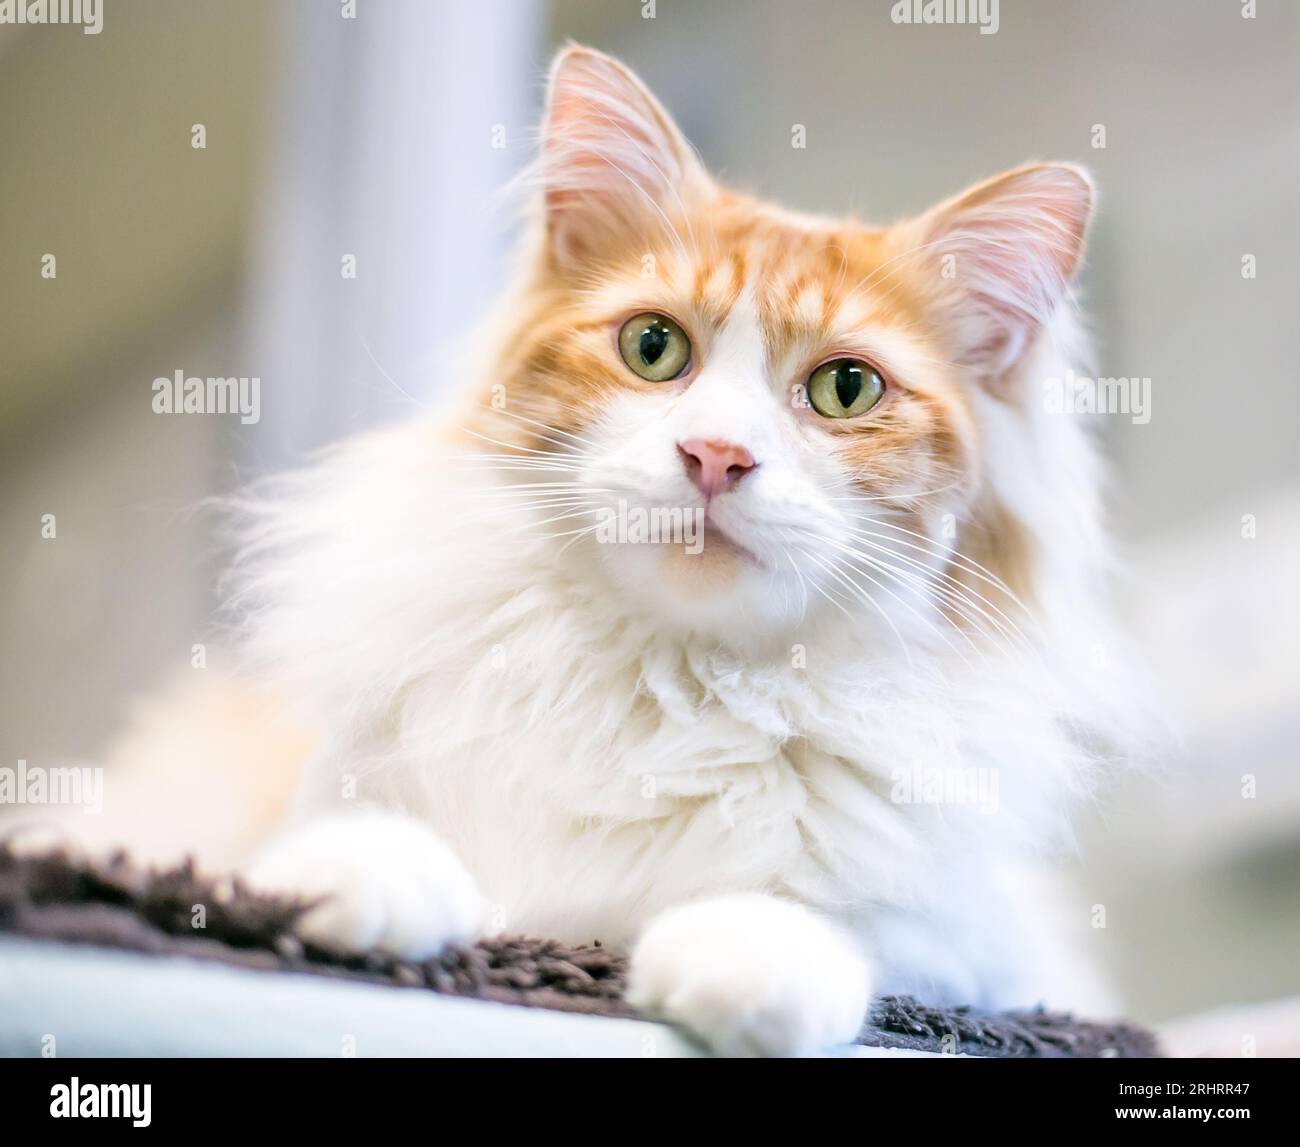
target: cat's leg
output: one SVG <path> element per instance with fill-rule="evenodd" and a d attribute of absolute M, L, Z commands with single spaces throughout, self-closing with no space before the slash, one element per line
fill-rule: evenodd
<path fill-rule="evenodd" d="M 723 1055 L 786 1056 L 806 1054 L 853 1040 L 864 1022 L 870 996 L 870 970 L 858 944 L 833 924 L 803 906 L 762 894 L 734 894 L 686 904 L 669 910 L 650 921 L 632 952 L 628 998 L 638 1009 L 684 1027 L 713 1050 Z"/>
<path fill-rule="evenodd" d="M 428 827 L 413 819 L 377 810 L 360 810 L 307 820 L 271 842 L 254 860 L 247 871 L 248 884 L 259 890 L 303 898 L 324 898 L 300 920 L 300 932 L 311 941 L 358 951 L 377 950 L 413 960 L 434 955 L 449 943 L 473 941 L 481 934 L 485 918 L 484 904 L 472 878 L 459 859 Z"/>

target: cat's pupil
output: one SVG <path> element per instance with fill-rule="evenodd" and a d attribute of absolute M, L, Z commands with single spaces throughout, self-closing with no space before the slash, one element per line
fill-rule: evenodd
<path fill-rule="evenodd" d="M 649 366 L 654 364 L 660 358 L 667 346 L 669 338 L 669 331 L 663 325 L 655 325 L 647 328 L 641 335 L 639 343 L 639 353 L 644 363 Z"/>
<path fill-rule="evenodd" d="M 851 363 L 845 362 L 837 367 L 835 375 L 835 385 L 836 395 L 842 407 L 846 409 L 852 406 L 862 390 L 862 373 L 859 367 Z"/>

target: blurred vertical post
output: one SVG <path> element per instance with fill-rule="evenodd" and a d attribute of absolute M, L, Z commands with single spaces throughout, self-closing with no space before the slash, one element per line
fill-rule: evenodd
<path fill-rule="evenodd" d="M 537 49 L 542 33 L 540 5 L 533 0 L 383 0 L 296 0 L 279 8 L 283 52 L 269 140 L 271 151 L 247 303 L 247 373 L 262 377 L 263 422 L 242 436 L 241 466 L 252 472 L 293 464 L 315 447 L 425 402 L 453 381 L 447 375 L 455 341 L 477 321 L 498 286 L 508 229 L 493 197 L 521 163 L 538 96 Z"/>

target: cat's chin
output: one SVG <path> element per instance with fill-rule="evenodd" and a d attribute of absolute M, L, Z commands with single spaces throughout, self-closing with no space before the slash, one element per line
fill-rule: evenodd
<path fill-rule="evenodd" d="M 679 630 L 706 634 L 722 639 L 776 635 L 798 620 L 790 607 L 797 597 L 793 587 L 781 585 L 784 576 L 746 548 L 710 526 L 697 545 L 669 544 L 605 547 L 605 564 L 619 588 L 640 611 L 649 612 L 658 622 Z"/>
<path fill-rule="evenodd" d="M 710 526 L 704 530 L 697 546 L 673 545 L 661 546 L 660 564 L 662 575 L 672 587 L 686 592 L 706 595 L 726 590 L 748 571 L 761 569 L 763 564 L 752 552 L 714 527 Z"/>

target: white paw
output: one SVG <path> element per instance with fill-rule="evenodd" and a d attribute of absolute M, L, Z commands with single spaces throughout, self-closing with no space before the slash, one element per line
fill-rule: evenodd
<path fill-rule="evenodd" d="M 401 958 L 420 959 L 437 954 L 447 943 L 472 941 L 480 934 L 485 908 L 473 880 L 458 858 L 428 829 L 415 820 L 375 811 L 360 811 L 313 820 L 272 842 L 253 863 L 246 878 L 255 889 L 303 898 L 327 898 L 303 917 L 298 929 L 305 938 L 326 945 L 358 951 L 379 950 Z"/>
<path fill-rule="evenodd" d="M 795 1056 L 851 1042 L 860 1030 L 869 1004 L 869 969 L 851 940 L 830 923 L 801 906 L 759 894 L 739 894 L 697 902 L 667 911 L 652 921 L 633 950 L 627 999 L 641 1010 L 685 1027 L 715 1052 L 730 1056 Z"/>

